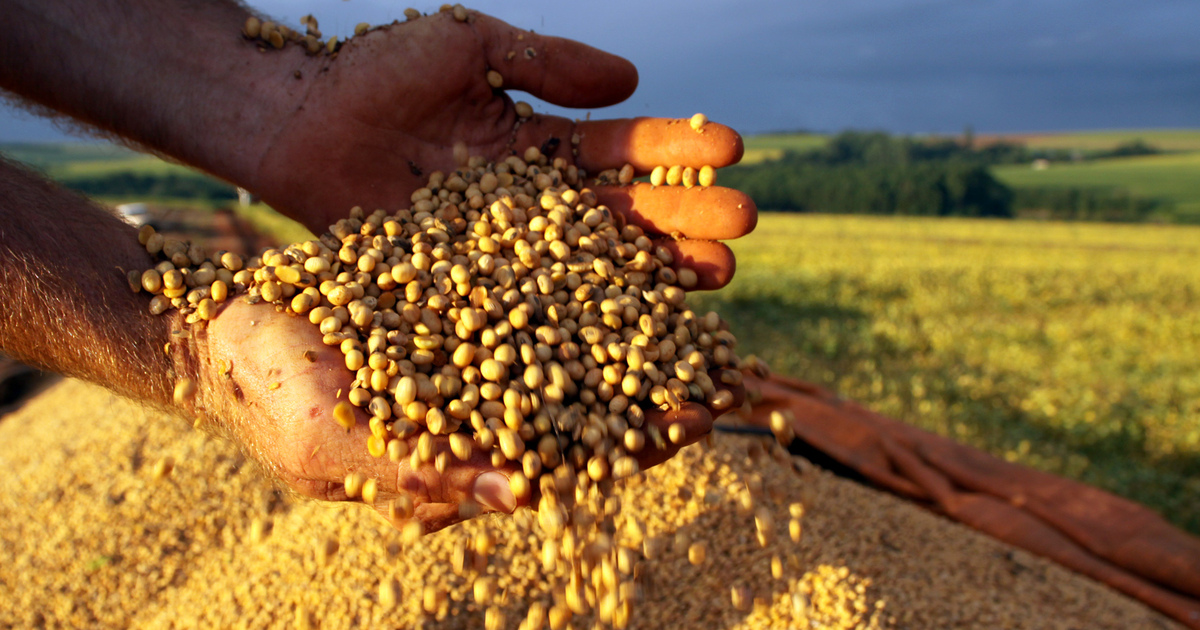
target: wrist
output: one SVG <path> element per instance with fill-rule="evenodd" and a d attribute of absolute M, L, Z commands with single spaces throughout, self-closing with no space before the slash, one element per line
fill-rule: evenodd
<path fill-rule="evenodd" d="M 187 323 L 178 310 L 173 309 L 162 315 L 167 329 L 167 341 L 163 350 L 169 358 L 172 396 L 168 403 L 176 413 L 189 420 L 194 426 L 227 437 L 237 437 L 242 421 L 237 402 L 241 395 L 232 378 L 233 365 L 228 361 L 214 357 L 210 332 L 216 320 L 200 323 Z M 223 307 L 230 306 L 228 301 Z"/>
<path fill-rule="evenodd" d="M 319 56 L 309 57 L 298 46 L 290 45 L 281 50 L 262 47 L 238 34 L 230 44 L 223 70 L 212 75 L 211 90 L 207 90 L 203 101 L 199 106 L 211 112 L 211 119 L 204 121 L 203 130 L 198 134 L 195 129 L 179 129 L 179 143 L 165 150 L 173 156 L 236 185 L 257 192 L 273 183 L 263 172 L 263 164 L 304 103 L 309 91 L 328 60 Z"/>

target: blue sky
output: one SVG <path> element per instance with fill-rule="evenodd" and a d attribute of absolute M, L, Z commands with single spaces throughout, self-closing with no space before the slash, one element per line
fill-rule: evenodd
<path fill-rule="evenodd" d="M 574 38 L 629 58 L 640 68 L 640 88 L 625 104 L 592 112 L 592 116 L 688 116 L 698 111 L 747 133 L 799 129 L 833 131 L 847 128 L 880 129 L 906 133 L 959 132 L 968 124 L 980 132 L 1111 128 L 1200 127 L 1200 3 L 1193 0 L 1144 0 L 1124 2 L 1101 0 L 882 0 L 627 2 L 479 1 L 468 5 L 537 32 Z M 292 24 L 304 13 L 316 14 L 325 33 L 348 34 L 359 20 L 375 23 L 401 18 L 406 5 L 432 12 L 438 4 L 403 4 L 404 0 L 256 0 L 252 5 Z M 8 106 L 0 109 L 0 142 L 64 138 L 54 126 Z M 540 105 L 542 111 L 564 112 Z"/>

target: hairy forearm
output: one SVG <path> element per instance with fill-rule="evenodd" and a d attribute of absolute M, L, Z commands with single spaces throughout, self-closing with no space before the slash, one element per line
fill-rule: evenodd
<path fill-rule="evenodd" d="M 94 127 L 244 186 L 253 187 L 256 170 L 272 138 L 301 99 L 304 82 L 295 80 L 293 73 L 309 61 L 296 47 L 264 54 L 239 34 L 249 13 L 232 0 L 6 0 L 0 3 L 0 23 L 6 26 L 0 42 L 0 57 L 10 61 L 0 64 L 0 88 Z"/>
<path fill-rule="evenodd" d="M 79 197 L 0 159 L 0 296 L 0 350 L 23 361 L 103 385 L 123 395 L 161 405 L 170 405 L 176 378 L 182 377 L 182 346 L 169 353 L 163 351 L 171 337 L 172 317 L 150 315 L 147 294 L 133 294 L 126 279 L 126 271 L 147 269 L 154 263 L 137 241 L 136 231 L 108 212 Z"/>

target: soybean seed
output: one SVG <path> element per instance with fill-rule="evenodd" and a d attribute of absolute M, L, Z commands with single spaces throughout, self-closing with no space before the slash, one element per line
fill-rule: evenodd
<path fill-rule="evenodd" d="M 686 429 L 681 423 L 676 422 L 669 425 L 668 430 L 668 439 L 674 444 L 680 444 L 687 438 Z"/>
<path fill-rule="evenodd" d="M 336 404 L 333 413 L 334 420 L 341 426 L 348 431 L 354 427 L 356 421 L 352 407 L 349 403 L 343 401 Z"/>
<path fill-rule="evenodd" d="M 161 479 L 169 475 L 172 471 L 174 467 L 174 459 L 168 455 L 156 461 L 152 469 L 152 477 L 155 479 Z"/>
<path fill-rule="evenodd" d="M 363 483 L 360 491 L 363 502 L 368 505 L 374 505 L 377 497 L 378 488 L 376 479 L 372 478 L 367 478 Z"/>
<path fill-rule="evenodd" d="M 665 177 L 665 184 L 672 186 L 680 185 L 682 179 L 683 167 L 680 165 L 673 165 L 668 168 Z"/>
<path fill-rule="evenodd" d="M 196 382 L 189 378 L 182 378 L 175 385 L 173 397 L 175 404 L 179 405 L 183 405 L 192 401 L 196 394 L 197 388 Z"/>
<path fill-rule="evenodd" d="M 261 28 L 262 24 L 258 17 L 249 16 L 246 21 L 243 28 L 243 32 L 246 37 L 252 39 L 257 39 L 261 32 Z"/>
<path fill-rule="evenodd" d="M 688 267 L 683 267 L 677 270 L 679 285 L 685 289 L 691 289 L 696 287 L 698 283 L 698 275 L 694 270 Z"/>
<path fill-rule="evenodd" d="M 344 489 L 348 498 L 353 499 L 359 497 L 362 491 L 366 481 L 366 476 L 359 472 L 352 472 L 347 475 L 344 481 Z"/>
<path fill-rule="evenodd" d="M 380 607 L 385 610 L 390 610 L 396 607 L 400 598 L 400 586 L 394 577 L 389 577 L 382 580 L 379 585 L 378 598 L 378 602 Z"/>
<path fill-rule="evenodd" d="M 653 169 L 650 175 L 650 183 L 655 186 L 660 186 L 664 184 L 666 180 L 666 175 L 667 171 L 666 167 L 659 165 Z"/>
<path fill-rule="evenodd" d="M 680 177 L 680 183 L 687 188 L 691 188 L 697 184 L 697 173 L 695 168 L 689 166 L 684 168 Z"/>

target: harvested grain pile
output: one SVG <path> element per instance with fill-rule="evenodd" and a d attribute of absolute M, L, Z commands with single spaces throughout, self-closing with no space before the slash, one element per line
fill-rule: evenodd
<path fill-rule="evenodd" d="M 483 627 L 484 615 L 467 580 L 452 569 L 487 531 L 495 547 L 476 567 L 493 578 L 509 627 L 516 628 L 533 603 L 554 604 L 545 586 L 538 540 L 528 515 L 483 517 L 426 537 L 406 548 L 399 534 L 361 506 L 294 501 L 278 492 L 233 446 L 191 430 L 185 422 L 147 410 L 96 387 L 68 379 L 0 421 L 0 574 L 0 627 L 92 627 Z M 1100 585 L 899 501 L 784 457 L 758 439 L 718 436 L 712 448 L 690 447 L 673 460 L 646 472 L 644 482 L 619 490 L 623 508 L 617 522 L 638 518 L 659 554 L 639 580 L 642 591 L 632 627 L 851 627 L 1174 628 L 1174 623 Z M 763 478 L 758 504 L 772 511 L 779 532 L 764 549 L 755 540 L 754 516 L 738 510 L 737 496 L 749 485 L 757 491 L 754 472 Z M 792 544 L 787 529 L 790 503 L 804 504 L 802 541 Z M 688 562 L 688 548 L 705 542 L 707 559 L 697 567 Z M 730 588 L 744 589 L 749 610 L 741 613 L 731 603 Z M 779 557 L 780 580 L 772 576 L 772 556 Z M 575 618 L 573 627 L 586 627 L 591 621 Z"/>

